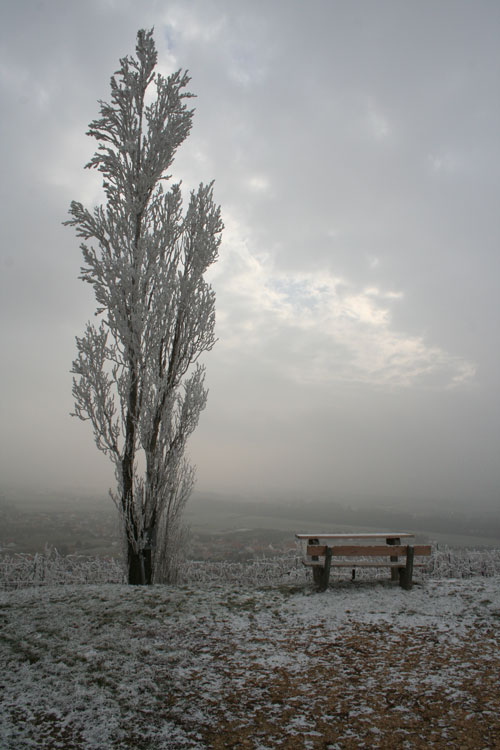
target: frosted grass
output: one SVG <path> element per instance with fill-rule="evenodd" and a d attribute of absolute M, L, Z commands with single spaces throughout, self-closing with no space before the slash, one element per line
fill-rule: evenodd
<path fill-rule="evenodd" d="M 32 555 L 24 554 L 0 555 L 0 589 L 6 590 L 36 586 L 125 583 L 124 567 L 119 559 L 59 554 L 56 549 L 46 549 L 44 553 Z M 311 572 L 302 566 L 302 554 L 293 551 L 285 554 L 242 562 L 220 561 L 198 561 L 186 560 L 180 569 L 179 584 L 197 583 L 202 585 L 214 583 L 239 583 L 247 587 L 288 583 L 305 583 L 311 581 Z M 432 554 L 425 568 L 416 570 L 414 576 L 416 580 L 455 578 L 488 577 L 500 575 L 500 549 L 456 549 L 434 545 Z M 384 569 L 357 569 L 356 576 L 359 580 L 386 579 L 388 574 Z M 332 568 L 331 581 L 349 579 L 349 569 L 343 570 Z"/>

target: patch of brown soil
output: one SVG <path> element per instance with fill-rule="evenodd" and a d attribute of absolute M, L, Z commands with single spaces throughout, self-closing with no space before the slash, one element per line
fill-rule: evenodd
<path fill-rule="evenodd" d="M 271 669 L 255 664 L 243 674 L 225 668 L 227 680 L 225 705 L 219 709 L 217 726 L 204 730 L 204 742 L 213 750 L 269 748 L 324 750 L 330 748 L 387 750 L 440 748 L 483 749 L 500 748 L 499 682 L 500 654 L 498 633 L 490 627 L 438 632 L 424 625 L 404 632 L 389 625 L 352 622 L 334 633 L 318 628 L 305 639 L 297 633 L 289 632 L 289 651 L 305 664 L 300 670 L 281 665 Z"/>

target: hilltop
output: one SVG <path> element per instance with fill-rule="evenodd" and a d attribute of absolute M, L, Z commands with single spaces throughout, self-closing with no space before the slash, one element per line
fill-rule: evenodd
<path fill-rule="evenodd" d="M 309 749 L 495 747 L 500 745 L 497 680 L 500 669 L 500 578 L 428 580 L 407 593 L 385 582 L 336 583 L 324 594 L 315 594 L 308 583 L 242 587 L 219 583 L 134 588 L 121 585 L 55 586 L 0 593 L 2 632 L 0 651 L 2 704 L 0 746 L 5 750 L 64 748 L 68 750 L 175 750 L 185 748 Z"/>

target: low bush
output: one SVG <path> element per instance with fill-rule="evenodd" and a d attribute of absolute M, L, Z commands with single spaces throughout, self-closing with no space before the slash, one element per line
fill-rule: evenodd
<path fill-rule="evenodd" d="M 26 554 L 4 554 L 0 556 L 0 588 L 5 590 L 36 586 L 59 585 L 124 583 L 126 579 L 122 562 L 114 558 L 89 557 L 78 555 L 60 555 L 55 548 L 46 548 L 44 552 L 32 555 Z M 302 554 L 293 551 L 280 556 L 264 557 L 246 562 L 219 561 L 215 562 L 186 560 L 180 571 L 178 584 L 193 583 L 206 584 L 216 582 L 230 582 L 247 586 L 257 586 L 277 584 L 285 582 L 299 583 L 308 581 L 312 573 L 302 565 Z M 432 554 L 427 566 L 418 573 L 419 578 L 466 578 L 480 576 L 492 577 L 500 574 L 500 548 L 490 549 L 458 549 L 434 545 Z M 356 574 L 357 579 L 387 577 L 387 569 L 359 569 Z M 332 569 L 331 579 L 346 578 L 346 570 Z"/>

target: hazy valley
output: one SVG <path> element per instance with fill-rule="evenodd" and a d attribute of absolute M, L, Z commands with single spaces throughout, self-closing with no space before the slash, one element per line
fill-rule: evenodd
<path fill-rule="evenodd" d="M 319 531 L 405 530 L 414 532 L 419 540 L 459 547 L 496 547 L 500 545 L 500 517 L 493 509 L 474 513 L 462 506 L 437 508 L 430 503 L 415 502 L 410 509 L 381 500 L 368 503 L 349 501 L 343 502 L 324 499 L 309 500 L 301 498 L 234 498 L 213 493 L 195 492 L 186 509 L 185 519 L 189 532 L 186 543 L 186 554 L 189 559 L 227 560 L 243 560 L 276 554 L 295 548 L 294 533 Z M 77 553 L 92 556 L 117 557 L 122 553 L 117 513 L 110 498 L 73 493 L 59 493 L 4 490 L 0 495 L 0 548 L 3 553 L 34 553 L 43 551 L 46 546 L 55 547 L 61 555 Z"/>

